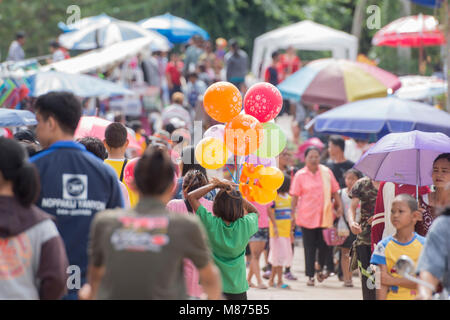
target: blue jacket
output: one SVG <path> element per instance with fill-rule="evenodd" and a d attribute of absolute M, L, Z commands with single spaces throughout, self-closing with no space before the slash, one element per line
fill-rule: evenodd
<path fill-rule="evenodd" d="M 97 212 L 107 209 L 124 206 L 121 190 L 114 170 L 92 154 L 82 145 L 73 141 L 58 141 L 45 150 L 35 155 L 29 160 L 36 165 L 39 172 L 41 184 L 41 191 L 36 205 L 48 213 L 56 216 L 56 225 L 64 241 L 70 265 L 77 265 L 81 271 L 81 286 L 84 283 L 88 261 L 87 248 L 91 222 Z"/>

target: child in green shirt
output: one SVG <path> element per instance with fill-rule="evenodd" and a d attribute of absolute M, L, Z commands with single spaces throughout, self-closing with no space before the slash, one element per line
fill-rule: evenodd
<path fill-rule="evenodd" d="M 258 231 L 258 211 L 252 204 L 243 198 L 240 192 L 236 190 L 235 185 L 226 180 L 222 181 L 214 178 L 210 184 L 193 191 L 188 194 L 187 198 L 189 202 L 206 229 L 213 254 L 213 258 L 221 273 L 223 288 L 223 293 L 226 299 L 231 300 L 246 300 L 247 296 L 246 292 L 249 287 L 246 278 L 245 251 L 249 238 Z M 216 188 L 220 189 L 214 200 L 213 209 L 214 217 L 206 208 L 202 206 L 199 200 L 208 193 Z"/>

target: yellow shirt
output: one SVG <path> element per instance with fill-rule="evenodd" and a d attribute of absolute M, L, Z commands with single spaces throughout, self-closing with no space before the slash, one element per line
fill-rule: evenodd
<path fill-rule="evenodd" d="M 105 159 L 104 162 L 113 168 L 116 173 L 118 178 L 120 178 L 125 159 Z M 136 192 L 131 189 L 124 183 L 127 189 L 129 196 L 130 204 L 131 208 L 134 208 L 137 203 L 139 199 L 137 192 Z M 120 182 L 123 182 L 123 178 L 122 181 Z"/>
<path fill-rule="evenodd" d="M 394 267 L 395 263 L 401 255 L 406 255 L 412 259 L 416 266 L 426 239 L 415 232 L 413 239 L 407 243 L 403 243 L 399 242 L 392 236 L 385 238 L 378 243 L 372 255 L 370 263 L 377 265 L 386 265 L 387 271 L 392 277 L 397 278 L 401 277 L 396 271 Z M 416 290 L 395 286 L 390 286 L 388 292 L 386 300 L 413 300 L 417 294 Z"/>
<path fill-rule="evenodd" d="M 275 218 L 278 231 L 279 237 L 286 237 L 290 238 L 291 230 L 291 204 L 292 200 L 291 196 L 287 194 L 283 195 L 278 194 L 274 202 L 273 208 L 275 208 Z M 272 223 L 270 223 L 270 238 L 275 236 Z"/>

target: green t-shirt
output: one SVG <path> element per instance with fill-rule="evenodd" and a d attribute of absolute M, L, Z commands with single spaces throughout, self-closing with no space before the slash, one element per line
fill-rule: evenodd
<path fill-rule="evenodd" d="M 256 213 L 250 213 L 228 225 L 222 219 L 212 215 L 204 206 L 200 206 L 196 213 L 199 218 L 205 227 L 213 254 L 214 261 L 221 272 L 222 280 L 223 292 L 227 293 L 236 294 L 246 292 L 249 288 L 246 278 L 245 249 L 251 236 L 253 236 L 258 230 L 258 217 Z"/>

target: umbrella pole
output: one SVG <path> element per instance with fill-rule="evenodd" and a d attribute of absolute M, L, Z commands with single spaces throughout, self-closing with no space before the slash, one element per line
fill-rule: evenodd
<path fill-rule="evenodd" d="M 420 178 L 420 151 L 418 150 L 416 150 L 416 200 L 418 204 L 419 202 L 419 198 L 418 200 L 419 194 L 418 190 Z"/>

